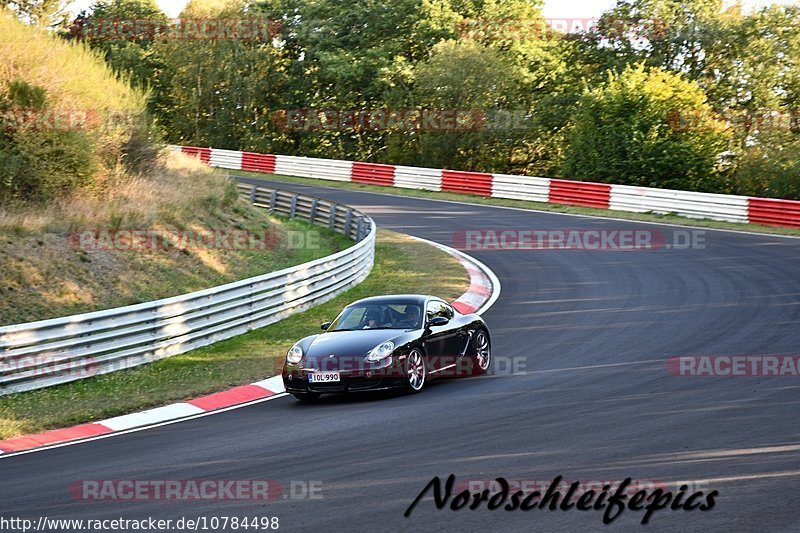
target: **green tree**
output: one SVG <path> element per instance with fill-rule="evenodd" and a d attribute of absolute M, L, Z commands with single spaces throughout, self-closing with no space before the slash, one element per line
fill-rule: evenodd
<path fill-rule="evenodd" d="M 159 29 L 166 26 L 167 18 L 153 0 L 101 0 L 91 6 L 90 11 L 81 13 L 73 23 L 68 36 L 85 41 L 92 49 L 97 50 L 103 54 L 107 62 L 114 70 L 130 79 L 135 86 L 146 87 L 152 84 L 157 78 L 161 61 L 154 52 L 153 48 Z M 151 20 L 152 25 L 143 23 Z"/>
<path fill-rule="evenodd" d="M 800 104 L 800 7 L 774 5 L 740 19 L 734 29 L 726 59 L 718 69 L 718 82 L 710 94 L 718 103 L 718 107 L 738 115 L 747 115 L 754 119 L 745 123 L 757 124 L 759 116 L 771 112 L 796 110 Z M 747 127 L 737 130 L 739 144 L 744 145 L 752 135 L 758 134 L 757 129 Z"/>
<path fill-rule="evenodd" d="M 284 106 L 289 109 L 378 110 L 390 105 L 403 105 L 409 89 L 409 73 L 414 64 L 426 57 L 431 47 L 442 39 L 455 35 L 457 18 L 449 7 L 449 0 L 399 0 L 391 3 L 374 0 L 354 0 L 345 6 L 334 0 L 267 0 L 258 3 L 257 7 L 264 15 L 281 22 L 281 49 L 288 62 Z M 334 157 L 352 157 L 369 160 L 381 157 L 387 133 L 346 128 L 341 131 L 289 132 L 293 144 L 292 153 Z"/>
<path fill-rule="evenodd" d="M 713 50 L 715 37 L 719 37 L 717 30 L 723 18 L 722 0 L 618 0 L 616 5 L 602 15 L 595 31 L 601 39 L 601 45 L 624 64 L 642 60 L 648 65 L 682 73 L 690 79 L 697 80 L 706 73 L 707 62 L 713 57 L 708 53 Z M 609 66 L 621 66 L 618 61 Z"/>
<path fill-rule="evenodd" d="M 567 139 L 568 143 L 562 173 L 571 178 L 644 186 L 720 192 L 728 192 L 732 188 L 725 176 L 716 170 L 717 157 L 725 150 L 730 133 L 723 122 L 716 118 L 702 91 L 696 84 L 659 68 L 647 68 L 641 64 L 627 69 L 618 74 L 610 73 L 606 83 L 587 92 L 581 100 Z"/>
<path fill-rule="evenodd" d="M 167 27 L 168 19 L 153 0 L 102 0 L 92 5 L 88 12 L 82 12 L 73 22 L 64 36 L 69 39 L 81 40 L 103 56 L 106 61 L 119 76 L 127 80 L 134 88 L 142 90 L 148 94 L 148 110 L 152 116 L 164 116 L 173 106 L 174 102 L 169 90 L 171 75 L 164 58 L 156 46 L 159 35 Z"/>
<path fill-rule="evenodd" d="M 751 196 L 794 199 L 800 199 L 800 145 L 800 137 L 787 138 L 783 136 L 781 140 L 769 139 L 774 135 L 764 135 L 758 141 L 739 150 L 736 162 L 736 193 Z"/>
<path fill-rule="evenodd" d="M 473 2 L 471 7 L 459 11 L 465 18 L 458 24 L 464 29 L 459 36 L 460 42 L 478 42 L 499 54 L 506 69 L 501 75 L 522 84 L 522 92 L 514 97 L 515 113 L 524 113 L 526 119 L 520 122 L 521 127 L 506 142 L 512 150 L 509 161 L 497 167 L 506 171 L 547 175 L 556 170 L 561 157 L 560 150 L 563 129 L 566 125 L 569 114 L 566 110 L 576 102 L 581 93 L 586 78 L 597 74 L 595 70 L 576 60 L 574 35 L 566 35 L 550 28 L 541 12 L 542 2 L 534 0 L 492 0 L 481 2 Z"/>
<path fill-rule="evenodd" d="M 243 2 L 195 2 L 188 4 L 181 16 L 188 20 L 250 20 L 257 30 L 245 29 L 248 33 L 226 38 L 170 39 L 159 41 L 155 48 L 165 62 L 166 69 L 170 74 L 170 81 L 166 89 L 175 103 L 168 109 L 162 110 L 158 115 L 172 142 L 236 149 L 243 148 L 261 151 L 285 151 L 285 136 L 273 122 L 273 112 L 281 106 L 286 76 L 282 50 L 269 35 L 269 23 L 258 10 L 252 10 Z"/>
<path fill-rule="evenodd" d="M 20 20 L 27 23 L 47 27 L 57 27 L 61 25 L 66 21 L 67 13 L 66 8 L 69 2 L 65 0 L 0 0 L 0 7 L 12 10 Z"/>
<path fill-rule="evenodd" d="M 434 110 L 455 110 L 469 112 L 478 120 L 467 121 L 452 129 L 444 123 L 434 124 L 441 131 L 421 131 L 394 135 L 389 145 L 390 160 L 425 166 L 444 167 L 467 170 L 483 170 L 506 171 L 525 134 L 527 123 L 527 106 L 524 99 L 524 80 L 519 70 L 514 70 L 512 62 L 499 51 L 474 42 L 445 41 L 436 46 L 428 60 L 418 65 L 414 71 L 414 83 L 410 101 L 414 108 Z"/>

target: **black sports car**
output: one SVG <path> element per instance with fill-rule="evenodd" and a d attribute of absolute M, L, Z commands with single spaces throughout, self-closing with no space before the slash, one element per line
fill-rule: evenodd
<path fill-rule="evenodd" d="M 322 324 L 323 333 L 306 337 L 295 344 L 288 352 L 282 374 L 286 390 L 301 400 L 314 400 L 324 393 L 378 390 L 400 388 L 412 393 L 420 392 L 428 380 L 444 376 L 476 375 L 486 372 L 491 360 L 490 337 L 488 329 L 482 318 L 475 314 L 463 315 L 443 300 L 432 296 L 414 295 L 390 295 L 363 299 L 346 306 L 334 321 Z"/>

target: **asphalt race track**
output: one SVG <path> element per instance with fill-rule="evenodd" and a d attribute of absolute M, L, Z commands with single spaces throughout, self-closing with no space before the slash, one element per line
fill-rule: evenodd
<path fill-rule="evenodd" d="M 310 407 L 285 397 L 220 414 L 110 438 L 0 460 L 0 515 L 63 518 L 172 518 L 206 516 L 278 516 L 281 529 L 303 531 L 552 531 L 646 529 L 653 531 L 800 531 L 800 377 L 679 377 L 667 372 L 666 359 L 678 355 L 800 354 L 800 239 L 708 230 L 704 248 L 639 251 L 486 251 L 469 253 L 493 269 L 503 284 L 500 298 L 484 316 L 492 330 L 495 371 L 484 377 L 435 382 L 421 395 L 330 397 Z M 652 480 L 672 486 L 679 481 L 696 481 L 702 489 L 720 491 L 710 512 L 658 510 L 646 526 L 638 526 L 645 513 L 626 510 L 608 527 L 599 511 L 505 511 L 436 509 L 430 493 L 406 519 L 402 513 L 432 478 L 452 474 L 460 480 L 513 479 L 547 482 L 559 474 L 569 480 Z M 516 210 L 262 181 L 269 186 L 299 190 L 363 209 L 382 227 L 453 245 L 453 234 L 468 229 L 651 229 L 670 238 L 675 227 Z M 77 501 L 67 492 L 71 482 L 84 479 L 107 480 L 267 479 L 280 481 L 285 491 L 291 482 L 321 482 L 322 499 L 282 498 L 266 503 L 218 501 L 178 502 Z"/>

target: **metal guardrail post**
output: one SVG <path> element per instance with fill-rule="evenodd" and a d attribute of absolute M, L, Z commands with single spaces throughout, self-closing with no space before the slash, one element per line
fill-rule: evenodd
<path fill-rule="evenodd" d="M 316 219 L 317 209 L 318 199 L 314 198 L 316 199 L 312 200 L 310 211 L 310 223 L 314 224 Z"/>
<path fill-rule="evenodd" d="M 250 194 L 249 196 L 251 205 L 255 204 L 256 199 L 256 195 L 257 189 L 255 185 L 253 185 L 250 190 Z"/>
<path fill-rule="evenodd" d="M 344 235 L 349 236 L 350 234 L 350 227 L 351 223 L 352 211 L 349 207 L 346 211 L 344 226 L 343 231 Z"/>
<path fill-rule="evenodd" d="M 296 214 L 297 204 L 299 195 L 294 195 L 292 198 L 290 210 L 289 214 L 289 218 L 295 218 Z"/>
<path fill-rule="evenodd" d="M 335 228 L 336 214 L 337 208 L 337 204 L 331 204 L 330 209 L 329 221 L 328 228 L 332 230 Z"/>
<path fill-rule="evenodd" d="M 273 190 L 271 193 L 269 210 L 272 212 L 275 210 L 277 199 L 278 190 Z"/>
<path fill-rule="evenodd" d="M 359 216 L 357 219 L 357 227 L 356 242 L 360 242 L 362 240 L 363 236 L 363 216 Z"/>

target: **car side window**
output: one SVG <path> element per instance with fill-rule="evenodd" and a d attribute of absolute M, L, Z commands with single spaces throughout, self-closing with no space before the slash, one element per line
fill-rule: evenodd
<path fill-rule="evenodd" d="M 436 302 L 432 301 L 431 301 L 427 303 L 426 310 L 426 314 L 425 316 L 426 322 L 430 322 L 435 315 L 437 309 Z"/>
<path fill-rule="evenodd" d="M 453 307 L 448 304 L 444 303 L 443 306 L 445 310 L 446 314 L 446 318 L 451 319 L 454 317 L 455 313 Z"/>
<path fill-rule="evenodd" d="M 433 300 L 428 303 L 426 315 L 426 320 L 429 321 L 436 317 L 444 317 L 449 319 L 452 316 L 448 316 L 448 311 L 445 304 L 439 301 Z"/>

